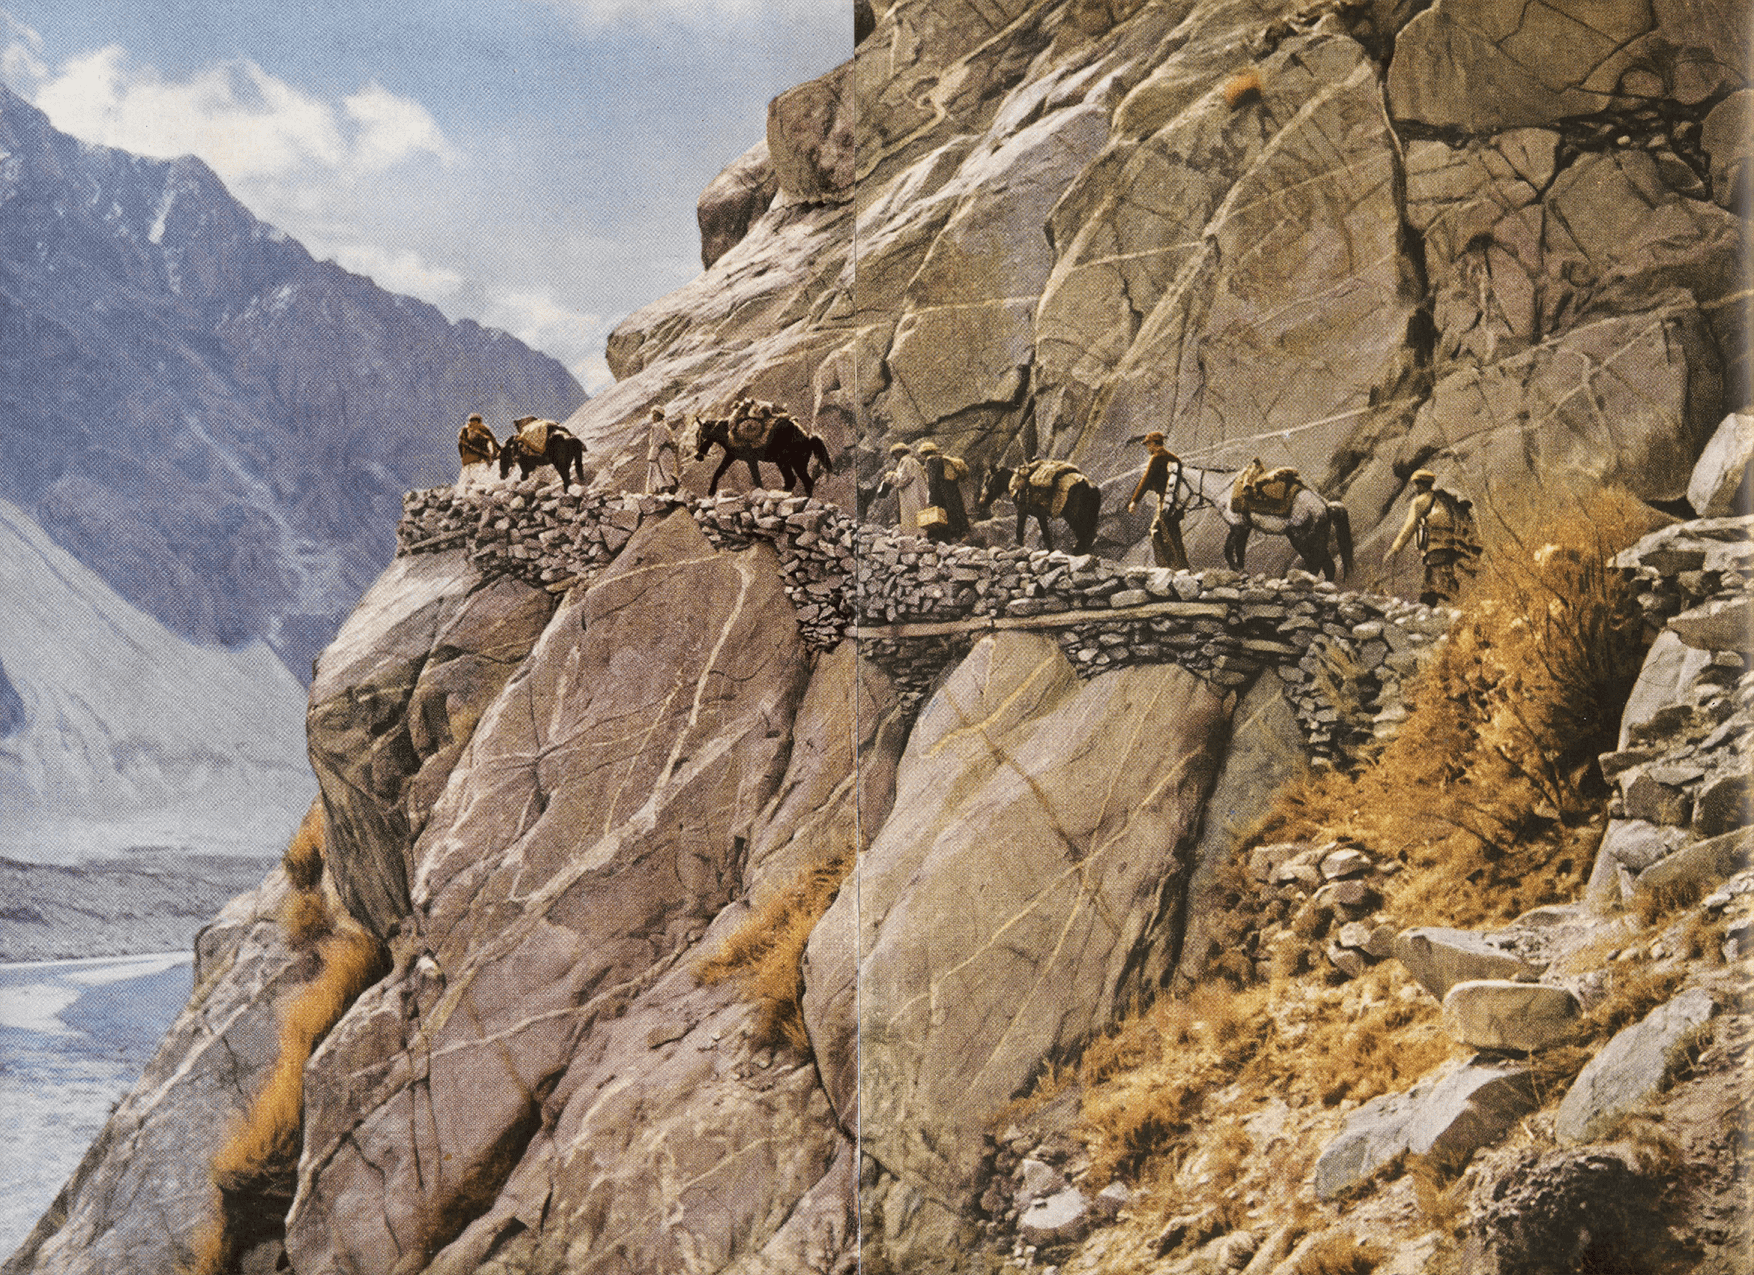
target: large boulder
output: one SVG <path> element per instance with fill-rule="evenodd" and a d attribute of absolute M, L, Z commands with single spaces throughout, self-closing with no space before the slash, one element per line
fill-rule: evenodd
<path fill-rule="evenodd" d="M 398 558 L 369 589 L 317 665 L 307 717 L 309 752 L 327 808 L 331 871 L 342 900 L 357 919 L 382 936 L 409 910 L 410 851 L 415 833 L 485 708 L 533 644 L 555 604 L 545 592 L 506 577 L 487 581 L 459 550 Z"/>
<path fill-rule="evenodd" d="M 1400 932 L 1394 942 L 1394 955 L 1419 983 L 1441 1001 L 1459 983 L 1479 979 L 1532 980 L 1544 972 L 1544 963 L 1532 960 L 1506 936 L 1442 927 L 1417 927 Z"/>
<path fill-rule="evenodd" d="M 790 200 L 809 202 L 844 200 L 851 197 L 855 156 L 852 63 L 848 63 L 816 79 L 788 90 L 770 101 L 767 122 L 767 144 L 777 188 Z"/>
<path fill-rule="evenodd" d="M 1446 993 L 1443 1003 L 1444 1026 L 1453 1038 L 1474 1048 L 1530 1052 L 1565 1043 L 1577 1036 L 1583 1009 L 1574 993 L 1564 987 L 1496 979 L 1479 979 L 1458 983 Z"/>
<path fill-rule="evenodd" d="M 1165 978 L 1198 814 L 1222 749 L 1226 705 L 1204 684 L 1176 666 L 1139 666 L 1080 682 L 1054 641 L 1006 632 L 979 642 L 921 714 L 901 761 L 894 808 L 864 857 L 858 893 L 842 892 L 810 941 L 804 1006 L 821 1069 L 843 1123 L 856 1116 L 867 1155 L 946 1203 L 966 1193 L 981 1156 L 985 1118 L 1019 1093 L 1040 1067 L 1100 1029 L 1117 1007 Z"/>
<path fill-rule="evenodd" d="M 1555 1119 L 1554 1132 L 1563 1142 L 1576 1143 L 1600 1140 L 1611 1135 L 1618 1122 L 1656 1096 L 1699 1041 L 1717 1007 L 1709 990 L 1698 987 L 1682 992 L 1633 1025 L 1620 1031 L 1593 1057 L 1567 1091 Z"/>
<path fill-rule="evenodd" d="M 1545 1151 L 1530 1147 L 1515 1148 L 1478 1174 L 1469 1193 L 1461 1268 L 1482 1275 L 1547 1275 L 1551 1272 L 1599 1269 L 1661 1270 L 1674 1255 L 1663 1251 L 1667 1236 L 1661 1176 L 1635 1146 L 1617 1144 Z"/>
<path fill-rule="evenodd" d="M 697 202 L 697 222 L 701 239 L 701 258 L 703 267 L 710 267 L 732 247 L 742 240 L 752 223 L 769 208 L 778 187 L 767 143 L 764 139 L 722 171 L 703 191 Z"/>
<path fill-rule="evenodd" d="M 304 1159 L 286 1244 L 296 1266 L 391 1269 L 403 1252 L 440 1250 L 491 1203 L 534 1136 L 542 1105 L 566 1076 L 593 1022 L 615 1016 L 666 972 L 740 889 L 744 847 L 784 768 L 788 734 L 804 681 L 802 647 L 771 548 L 715 554 L 686 512 L 644 526 L 594 585 L 567 598 L 516 675 L 485 713 L 411 855 L 410 905 L 401 919 L 397 974 L 363 997 L 329 1037 L 308 1068 Z"/>
<path fill-rule="evenodd" d="M 1465 1163 L 1475 1151 L 1496 1141 L 1513 1125 L 1537 1106 L 1532 1078 L 1527 1067 L 1466 1061 L 1450 1064 L 1408 1092 L 1374 1098 L 1349 1115 L 1341 1131 L 1321 1153 L 1312 1176 L 1317 1195 L 1327 1200 L 1368 1177 L 1374 1170 L 1404 1152 L 1427 1156 L 1455 1168 Z"/>
<path fill-rule="evenodd" d="M 1749 496 L 1748 473 L 1754 458 L 1754 413 L 1738 411 L 1725 416 L 1700 456 L 1689 480 L 1687 500 L 1701 517 L 1722 517 L 1746 512 Z"/>

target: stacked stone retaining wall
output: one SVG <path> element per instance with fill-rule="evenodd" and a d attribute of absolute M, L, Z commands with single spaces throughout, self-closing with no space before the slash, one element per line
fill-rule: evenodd
<path fill-rule="evenodd" d="M 1400 688 L 1453 618 L 1448 610 L 1342 590 L 1299 570 L 1272 579 L 1219 569 L 1173 572 L 1030 548 L 935 544 L 885 528 L 860 525 L 840 508 L 812 498 L 765 491 L 697 500 L 568 488 L 534 479 L 510 485 L 460 490 L 447 486 L 408 493 L 398 540 L 402 554 L 461 548 L 486 573 L 509 572 L 556 591 L 587 584 L 617 555 L 642 521 L 684 509 L 717 548 L 772 545 L 807 645 L 825 651 L 856 632 L 863 652 L 887 670 L 914 703 L 986 632 L 1023 628 L 1053 635 L 1081 676 L 1141 663 L 1177 663 L 1224 691 L 1239 690 L 1269 669 L 1280 678 L 1315 759 L 1335 761 L 1391 734 L 1405 714 Z"/>

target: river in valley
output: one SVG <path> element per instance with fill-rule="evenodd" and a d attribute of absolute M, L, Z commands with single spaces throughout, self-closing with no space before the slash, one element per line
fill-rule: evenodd
<path fill-rule="evenodd" d="M 163 1035 L 191 995 L 192 959 L 186 952 L 57 961 L 0 964 L 0 1261 L 14 1252 L 66 1182 L 101 1129 L 112 1107 L 137 1082 Z"/>

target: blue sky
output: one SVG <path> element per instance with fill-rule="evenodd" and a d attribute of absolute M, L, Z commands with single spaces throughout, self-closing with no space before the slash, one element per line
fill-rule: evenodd
<path fill-rule="evenodd" d="M 700 272 L 694 200 L 716 173 L 764 135 L 766 103 L 778 92 L 831 69 L 851 55 L 850 0 L 353 0 L 348 3 L 247 0 L 0 0 L 0 74 L 8 86 L 46 111 L 56 127 L 83 139 L 154 156 L 200 155 L 254 213 L 300 239 L 314 253 L 461 316 L 504 328 L 565 362 L 591 390 L 606 382 L 602 342 L 617 320 Z"/>

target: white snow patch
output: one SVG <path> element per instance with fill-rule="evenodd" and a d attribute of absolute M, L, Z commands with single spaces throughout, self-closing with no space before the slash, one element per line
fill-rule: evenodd
<path fill-rule="evenodd" d="M 161 244 L 165 233 L 168 215 L 176 199 L 177 191 L 173 184 L 167 184 L 155 212 L 155 218 L 148 236 L 149 241 L 155 245 Z"/>
<path fill-rule="evenodd" d="M 0 988 L 0 1026 L 54 1036 L 67 1036 L 80 1034 L 60 1020 L 58 1015 L 77 1001 L 82 994 L 77 988 L 41 983 Z"/>
<path fill-rule="evenodd" d="M 86 987 L 96 987 L 155 975 L 192 961 L 192 953 L 171 953 L 148 956 L 130 957 L 107 961 L 64 974 L 64 980 Z"/>

